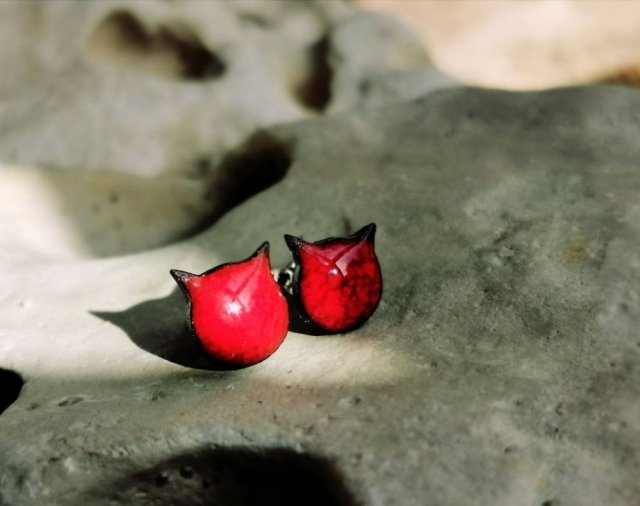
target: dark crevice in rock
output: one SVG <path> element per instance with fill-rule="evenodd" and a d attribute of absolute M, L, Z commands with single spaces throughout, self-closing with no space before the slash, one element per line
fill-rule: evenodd
<path fill-rule="evenodd" d="M 223 504 L 227 506 L 354 506 L 358 504 L 332 462 L 317 456 L 299 453 L 286 449 L 260 449 L 231 447 L 206 450 L 178 456 L 146 469 L 135 472 L 101 490 L 94 490 L 91 495 L 95 498 L 107 498 L 120 504 L 157 505 L 170 505 Z"/>
<path fill-rule="evenodd" d="M 183 75 L 184 79 L 202 80 L 218 78 L 224 74 L 226 70 L 226 64 L 214 53 L 206 49 L 202 44 L 195 36 L 187 34 L 183 36 L 166 27 L 164 27 L 159 30 L 158 37 L 160 46 L 174 51 L 183 65 Z"/>
<path fill-rule="evenodd" d="M 217 168 L 206 193 L 206 199 L 214 203 L 212 212 L 197 226 L 191 231 L 190 236 L 207 228 L 222 216 L 248 199 L 274 185 L 285 177 L 292 162 L 290 146 L 264 132 L 259 132 L 251 137 L 239 148 L 228 155 Z M 204 159 L 200 159 L 197 164 L 202 165 Z"/>
<path fill-rule="evenodd" d="M 220 57 L 205 47 L 198 37 L 184 26 L 175 26 L 161 25 L 154 31 L 149 30 L 132 13 L 125 11 L 117 11 L 112 13 L 99 24 L 90 38 L 87 47 L 87 57 L 95 63 L 111 63 L 126 67 L 136 71 L 189 80 L 202 80 L 219 78 L 226 72 L 226 65 Z"/>
<path fill-rule="evenodd" d="M 333 74 L 332 68 L 329 63 L 329 52 L 330 48 L 329 39 L 326 35 L 308 48 L 308 66 L 309 70 L 306 76 L 295 88 L 294 93 L 299 102 L 306 108 L 320 112 L 324 111 L 331 101 L 331 85 Z"/>
<path fill-rule="evenodd" d="M 19 374 L 10 370 L 0 368 L 0 415 L 18 399 L 19 395 L 24 384 L 24 381 Z"/>

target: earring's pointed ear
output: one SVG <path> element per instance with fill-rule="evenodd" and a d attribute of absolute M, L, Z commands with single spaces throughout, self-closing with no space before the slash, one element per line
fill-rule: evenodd
<path fill-rule="evenodd" d="M 271 265 L 269 253 L 270 249 L 270 245 L 269 242 L 264 242 L 247 260 L 255 261 L 259 262 L 264 269 L 271 271 Z"/>
<path fill-rule="evenodd" d="M 196 277 L 196 275 L 188 272 L 175 269 L 170 270 L 171 275 L 180 287 L 184 289 L 186 288 L 186 284 L 191 278 Z"/>
<path fill-rule="evenodd" d="M 284 237 L 286 243 L 289 249 L 293 252 L 298 251 L 300 247 L 303 243 L 304 241 L 301 239 L 294 236 L 288 235 L 290 234 L 285 234 Z"/>
<path fill-rule="evenodd" d="M 270 245 L 268 241 L 262 244 L 254 253 L 250 258 L 254 258 L 259 256 L 264 255 L 268 258 L 269 257 Z"/>
<path fill-rule="evenodd" d="M 376 229 L 375 223 L 370 223 L 351 235 L 339 237 L 330 237 L 314 242 L 308 242 L 293 236 L 285 235 L 285 240 L 297 265 L 291 284 L 291 294 L 293 298 L 293 304 L 305 322 L 309 322 L 326 333 L 341 333 L 357 328 L 369 319 L 378 306 L 382 295 L 382 273 L 375 252 L 374 240 Z M 285 288 L 288 280 L 284 276 Z M 341 277 L 335 278 L 339 271 Z"/>
<path fill-rule="evenodd" d="M 373 242 L 375 237 L 376 229 L 376 223 L 370 223 L 355 233 L 354 236 L 365 239 L 369 242 Z"/>

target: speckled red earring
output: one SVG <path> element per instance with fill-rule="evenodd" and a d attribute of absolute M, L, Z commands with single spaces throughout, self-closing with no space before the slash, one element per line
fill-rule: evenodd
<path fill-rule="evenodd" d="M 294 257 L 295 265 L 292 282 L 292 290 L 305 319 L 328 333 L 339 333 L 354 329 L 364 323 L 375 311 L 380 301 L 382 293 L 382 276 L 379 263 L 374 250 L 375 224 L 371 223 L 349 237 L 331 237 L 311 244 L 291 235 L 285 235 L 285 240 Z"/>
<path fill-rule="evenodd" d="M 268 243 L 264 243 L 252 256 L 243 261 L 221 265 L 199 275 L 177 270 L 169 271 L 185 294 L 189 302 L 189 322 L 192 332 L 208 354 L 224 365 L 236 367 L 245 367 L 262 361 L 275 352 L 285 338 L 289 324 L 287 303 L 278 285 L 271 274 Z"/>

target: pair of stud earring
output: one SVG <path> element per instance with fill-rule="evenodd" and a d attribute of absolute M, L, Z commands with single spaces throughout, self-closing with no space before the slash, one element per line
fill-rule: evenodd
<path fill-rule="evenodd" d="M 382 294 L 382 275 L 374 248 L 375 224 L 371 223 L 352 235 L 345 237 L 332 237 L 311 243 L 290 235 L 285 235 L 285 241 L 293 256 L 294 262 L 277 274 L 277 282 L 272 274 L 269 257 L 269 243 L 265 242 L 248 259 L 220 265 L 198 275 L 178 270 L 170 270 L 171 274 L 185 294 L 188 301 L 188 322 L 192 333 L 209 355 L 218 362 L 232 367 L 246 367 L 262 361 L 274 353 L 284 340 L 289 328 L 289 305 L 307 323 L 327 334 L 342 333 L 356 328 L 364 323 L 376 310 Z"/>

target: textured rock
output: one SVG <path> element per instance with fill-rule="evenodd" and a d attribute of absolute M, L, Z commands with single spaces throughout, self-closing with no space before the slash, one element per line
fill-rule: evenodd
<path fill-rule="evenodd" d="M 309 54 L 332 22 L 349 14 L 349 9 L 340 2 L 315 2 L 306 7 L 286 2 L 105 2 L 7 3 L 3 24 L 14 26 L 3 37 L 21 39 L 11 31 L 33 26 L 28 49 L 7 42 L 0 52 L 3 68 L 13 69 L 3 86 L 0 123 L 5 131 L 0 141 L 0 155 L 4 161 L 39 164 L 86 171 L 116 171 L 146 175 L 190 172 L 196 157 L 219 157 L 257 127 L 306 116 L 308 108 L 297 89 L 325 85 L 316 81 Z M 73 27 L 73 37 L 68 37 L 66 27 Z"/>
<path fill-rule="evenodd" d="M 443 2 L 381 0 L 356 0 L 357 5 L 396 16 L 420 34 L 436 66 L 449 75 L 466 84 L 495 88 L 527 90 L 605 81 L 640 84 L 640 59 L 636 48 L 640 45 L 638 26 L 640 22 L 640 6 L 635 2 L 610 2 L 606 0 L 555 1 L 545 2 L 510 0 L 479 2 L 472 0 L 459 0 L 453 3 Z"/>
<path fill-rule="evenodd" d="M 382 15 L 359 13 L 343 1 L 263 1 L 203 2 L 198 0 L 129 2 L 2 2 L 0 20 L 0 64 L 5 71 L 0 86 L 0 172 L 14 182 L 0 191 L 37 186 L 45 202 L 25 200 L 18 213 L 11 199 L 1 203 L 15 219 L 2 222 L 3 238 L 19 237 L 27 249 L 64 256 L 98 256 L 122 254 L 162 245 L 194 233 L 224 213 L 238 191 L 219 191 L 229 174 L 218 170 L 228 153 L 258 128 L 322 113 L 413 96 L 433 87 L 431 81 L 413 77 L 412 68 L 424 67 L 427 61 L 418 39 L 395 21 Z M 253 175 L 237 186 L 246 196 L 273 182 L 268 176 L 264 182 Z M 41 233 L 31 226 L 42 218 L 53 225 Z M 55 215 L 77 224 L 71 229 L 55 221 Z M 49 211 L 63 202 L 64 215 Z"/>
<path fill-rule="evenodd" d="M 640 440 L 640 334 L 639 143 L 640 94 L 632 90 L 602 87 L 527 94 L 460 89 L 437 92 L 410 103 L 280 126 L 259 137 L 259 145 L 287 155 L 291 162 L 282 181 L 229 212 L 203 234 L 172 246 L 118 258 L 62 261 L 15 254 L 9 242 L 0 251 L 3 264 L 0 323 L 0 367 L 20 373 L 26 381 L 19 398 L 0 416 L 0 487 L 3 504 L 174 504 L 209 500 L 227 504 L 381 504 L 632 505 L 637 501 Z M 366 326 L 347 335 L 326 337 L 291 333 L 277 353 L 257 367 L 235 372 L 209 371 L 185 334 L 183 301 L 168 273 L 169 267 L 199 272 L 217 263 L 245 257 L 264 240 L 271 240 L 274 265 L 289 261 L 282 235 L 290 232 L 309 240 L 348 233 L 371 221 L 378 223 L 377 250 L 385 279 L 382 304 Z M 256 162 L 259 151 L 235 157 L 236 167 Z"/>

